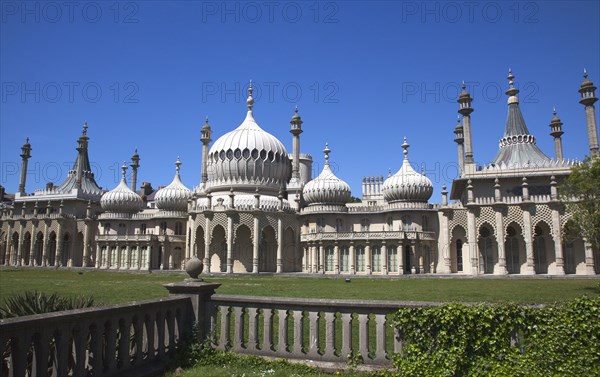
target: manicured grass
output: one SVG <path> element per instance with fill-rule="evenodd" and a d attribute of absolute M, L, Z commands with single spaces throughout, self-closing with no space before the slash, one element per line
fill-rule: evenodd
<path fill-rule="evenodd" d="M 466 302 L 494 302 L 545 303 L 568 300 L 585 295 L 595 297 L 600 295 L 599 279 L 557 278 L 454 278 L 353 278 L 347 284 L 344 277 L 249 276 L 245 275 L 221 276 L 205 277 L 205 280 L 223 284 L 216 293 L 227 294 L 267 296 L 343 299 Z M 32 289 L 69 295 L 82 294 L 93 295 L 98 303 L 113 304 L 168 296 L 162 284 L 184 280 L 187 275 L 181 272 L 165 273 L 135 273 L 80 270 L 26 268 L 22 269 L 0 268 L 0 300 L 13 293 Z"/>

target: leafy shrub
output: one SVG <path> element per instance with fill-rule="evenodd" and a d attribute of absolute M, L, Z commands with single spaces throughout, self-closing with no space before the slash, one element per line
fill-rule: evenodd
<path fill-rule="evenodd" d="M 400 376 L 581 376 L 600 375 L 600 299 L 583 298 L 564 304 L 556 304 L 542 308 L 529 308 L 509 304 L 469 306 L 452 304 L 439 307 L 405 308 L 399 310 L 394 319 L 394 325 L 398 330 L 403 343 L 402 353 L 395 355 L 394 362 Z"/>
<path fill-rule="evenodd" d="M 7 297 L 4 303 L 0 308 L 0 319 L 8 318 L 67 310 L 85 308 L 94 306 L 94 301 L 93 297 L 85 296 L 63 297 L 55 293 L 49 294 L 42 292 L 35 291 L 26 291 L 21 294 L 17 294 Z"/>

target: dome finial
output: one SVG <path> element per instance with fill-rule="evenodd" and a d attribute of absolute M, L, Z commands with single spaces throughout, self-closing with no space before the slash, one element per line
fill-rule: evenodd
<path fill-rule="evenodd" d="M 122 170 L 122 180 L 125 181 L 126 175 L 127 166 L 126 161 L 123 161 L 123 164 L 121 168 Z"/>
<path fill-rule="evenodd" d="M 29 137 L 26 137 L 26 142 L 24 143 L 29 144 L 29 139 L 30 141 Z"/>
<path fill-rule="evenodd" d="M 323 151 L 325 155 L 325 164 L 328 165 L 329 165 L 329 155 L 331 151 L 328 146 L 328 143 L 326 143 L 325 148 Z"/>
<path fill-rule="evenodd" d="M 556 116 L 557 114 L 556 108 L 557 107 L 553 106 L 553 115 Z"/>
<path fill-rule="evenodd" d="M 89 127 L 87 123 L 87 122 L 88 121 L 84 122 L 82 129 L 82 135 L 87 135 L 87 130 Z"/>
<path fill-rule="evenodd" d="M 247 106 L 249 111 L 252 111 L 254 102 L 254 100 L 252 96 L 253 90 L 252 84 L 252 80 L 250 80 L 248 91 Z"/>
<path fill-rule="evenodd" d="M 298 105 L 295 105 L 295 110 L 294 111 L 297 115 L 298 113 Z"/>
<path fill-rule="evenodd" d="M 179 175 L 180 169 L 180 165 L 182 164 L 180 160 L 180 157 L 178 156 L 177 155 L 177 159 L 175 163 L 176 167 L 176 174 Z"/>
<path fill-rule="evenodd" d="M 403 158 L 409 158 L 407 157 L 408 153 L 408 148 L 411 146 L 407 143 L 407 139 L 408 138 L 404 137 L 404 140 L 402 145 L 400 146 L 404 149 L 403 153 L 405 157 Z"/>
<path fill-rule="evenodd" d="M 518 103 L 518 99 L 516 95 L 520 92 L 519 91 L 518 89 L 514 87 L 514 81 L 515 77 L 513 74 L 511 69 L 509 67 L 509 70 L 507 78 L 509 81 L 509 89 L 505 92 L 509 97 L 509 104 L 514 103 Z"/>
<path fill-rule="evenodd" d="M 586 80 L 588 77 L 587 71 L 585 67 L 584 68 L 584 75 L 583 75 Z"/>

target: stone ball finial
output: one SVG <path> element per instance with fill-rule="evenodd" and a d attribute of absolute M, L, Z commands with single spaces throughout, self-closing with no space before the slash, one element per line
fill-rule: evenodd
<path fill-rule="evenodd" d="M 192 279 L 197 280 L 203 280 L 199 278 L 199 276 L 203 270 L 204 266 L 201 260 L 196 256 L 192 256 L 186 263 L 185 266 L 185 270 L 186 272 Z"/>

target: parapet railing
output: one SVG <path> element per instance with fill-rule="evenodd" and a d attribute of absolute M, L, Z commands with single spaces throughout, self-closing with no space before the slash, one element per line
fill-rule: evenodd
<path fill-rule="evenodd" d="M 378 365 L 387 365 L 391 363 L 392 354 L 401 351 L 402 343 L 390 324 L 390 314 L 402 307 L 439 305 L 435 303 L 413 303 L 407 302 L 336 300 L 213 295 L 207 309 L 210 314 L 210 334 L 214 348 L 246 354 L 287 358 L 308 359 L 316 361 L 345 362 L 355 361 L 359 357 L 365 364 Z"/>
<path fill-rule="evenodd" d="M 191 299 L 186 296 L 171 296 L 166 298 L 102 307 L 98 307 L 35 315 L 0 320 L 0 345 L 2 353 L 2 364 L 0 370 L 0 376 L 97 376 L 126 375 L 128 371 L 138 370 L 154 363 L 160 363 L 186 331 L 191 331 L 194 316 Z"/>

